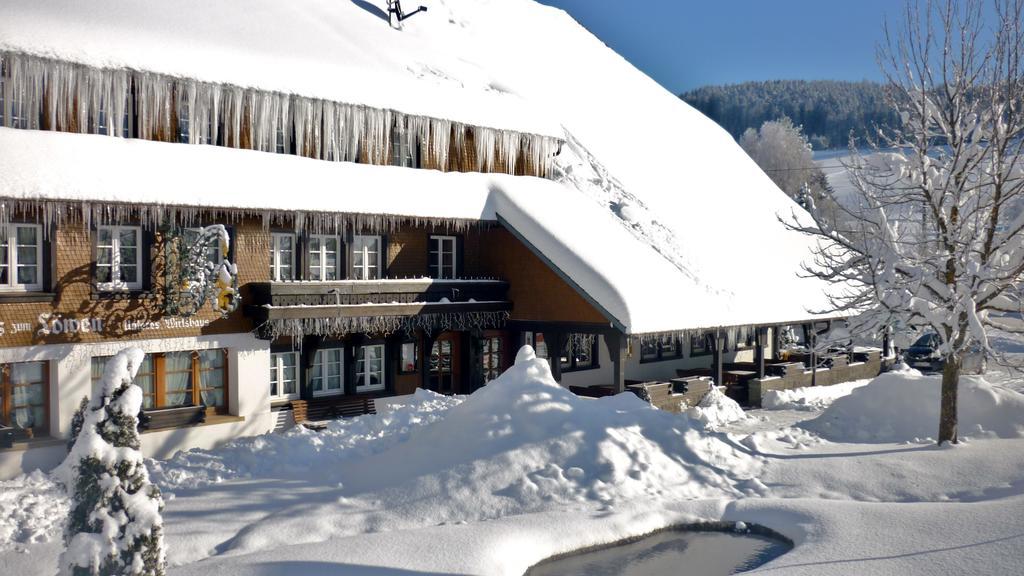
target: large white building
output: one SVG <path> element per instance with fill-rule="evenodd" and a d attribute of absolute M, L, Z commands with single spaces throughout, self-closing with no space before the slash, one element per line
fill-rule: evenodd
<path fill-rule="evenodd" d="M 827 303 L 821 283 L 796 278 L 810 241 L 779 224 L 777 215 L 805 217 L 720 128 L 628 64 L 566 15 L 526 0 L 449 0 L 392 28 L 381 4 L 319 0 L 90 2 L 10 0 L 0 19 L 0 349 L 0 444 L 0 477 L 59 462 L 72 413 L 109 356 L 129 343 L 148 352 L 141 378 L 151 428 L 142 438 L 148 456 L 269 431 L 298 414 L 325 416 L 362 412 L 374 401 L 424 387 L 447 393 L 469 393 L 508 366 L 518 345 L 531 343 L 551 359 L 554 372 L 564 385 L 621 391 L 628 381 L 667 380 L 686 370 L 721 374 L 722 364 L 770 358 L 778 326 L 814 323 Z M 242 306 L 224 317 L 208 309 L 187 315 L 178 306 L 188 230 L 215 223 L 229 227 L 228 259 L 237 264 Z"/>

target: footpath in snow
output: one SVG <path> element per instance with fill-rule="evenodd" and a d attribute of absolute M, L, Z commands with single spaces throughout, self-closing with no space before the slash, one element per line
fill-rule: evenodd
<path fill-rule="evenodd" d="M 599 399 L 578 398 L 554 382 L 546 363 L 524 348 L 511 370 L 469 397 L 444 397 L 423 390 L 387 413 L 333 422 L 321 433 L 298 427 L 286 433 L 241 439 L 217 449 L 185 451 L 168 460 L 146 462 L 168 501 L 164 519 L 171 574 L 518 574 L 548 556 L 699 519 L 756 522 L 781 532 L 797 544 L 794 550 L 758 570 L 770 574 L 1016 573 L 1024 546 L 1024 448 L 1022 394 L 980 379 L 965 381 L 962 406 L 978 419 L 961 446 L 937 448 L 907 422 L 934 425 L 927 396 L 934 380 L 909 370 L 855 385 L 792 391 L 774 409 L 742 413 L 725 395 L 711 395 L 687 416 L 658 411 L 629 394 Z M 0 563 L 4 574 L 53 575 L 67 497 L 50 476 L 37 473 L 0 484 Z M 900 399 L 900 427 L 884 420 L 892 415 L 865 401 L 873 387 Z M 862 427 L 881 432 L 863 439 Z"/>

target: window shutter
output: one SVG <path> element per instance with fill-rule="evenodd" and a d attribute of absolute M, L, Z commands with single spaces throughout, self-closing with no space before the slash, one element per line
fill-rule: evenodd
<path fill-rule="evenodd" d="M 153 249 L 155 245 L 155 241 L 154 232 L 150 229 L 146 228 L 142 228 L 140 235 L 140 248 L 139 252 L 141 260 L 141 289 L 147 292 L 153 288 L 152 267 L 152 263 L 154 258 Z"/>
<path fill-rule="evenodd" d="M 236 263 L 236 257 L 235 259 L 236 249 L 236 239 L 235 230 L 234 226 L 226 226 L 225 228 L 227 232 L 229 240 L 229 247 L 228 251 L 227 260 L 232 263 Z"/>
<path fill-rule="evenodd" d="M 352 253 L 354 245 L 354 233 L 350 230 L 343 235 L 342 240 L 343 242 L 341 248 L 344 252 L 346 258 L 340 263 L 343 273 L 341 278 L 348 279 L 354 279 L 355 277 L 353 267 L 354 257 L 353 259 Z"/>
<path fill-rule="evenodd" d="M 55 291 L 53 280 L 56 244 L 56 239 L 57 229 L 55 224 L 51 224 L 50 228 L 46 232 L 45 237 L 39 239 L 42 244 L 42 265 L 41 273 L 42 289 L 44 292 Z"/>
<path fill-rule="evenodd" d="M 308 257 L 308 235 L 304 233 L 294 235 L 293 256 L 294 260 L 293 275 L 293 280 L 305 280 L 310 278 L 308 267 L 309 258 Z"/>
<path fill-rule="evenodd" d="M 455 242 L 455 248 L 456 252 L 454 266 L 455 264 L 454 277 L 456 279 L 461 278 L 464 273 L 464 243 L 462 235 L 457 235 Z"/>
<path fill-rule="evenodd" d="M 389 277 L 388 271 L 389 265 L 389 237 L 386 235 L 380 235 L 379 276 L 380 279 L 384 279 Z"/>
<path fill-rule="evenodd" d="M 435 236 L 428 236 L 428 249 L 427 253 L 428 263 L 428 274 L 430 278 L 436 279 L 440 278 L 440 270 L 438 264 L 438 244 Z"/>

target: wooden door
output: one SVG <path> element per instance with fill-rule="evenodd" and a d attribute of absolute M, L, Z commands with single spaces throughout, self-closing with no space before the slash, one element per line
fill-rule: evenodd
<path fill-rule="evenodd" d="M 458 392 L 460 383 L 459 356 L 459 334 L 451 332 L 441 333 L 433 343 L 428 361 L 429 377 L 429 383 L 428 388 L 436 392 L 444 394 L 453 394 Z"/>

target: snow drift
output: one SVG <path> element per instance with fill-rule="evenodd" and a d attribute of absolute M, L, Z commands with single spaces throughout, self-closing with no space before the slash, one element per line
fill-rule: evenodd
<path fill-rule="evenodd" d="M 830 440 L 837 441 L 882 442 L 916 441 L 933 438 L 938 431 L 941 381 L 941 375 L 925 376 L 915 370 L 908 369 L 883 374 L 864 386 L 855 389 L 847 396 L 837 399 L 819 417 L 804 423 L 804 427 Z M 1024 437 L 1024 395 L 1009 389 L 992 384 L 979 376 L 961 376 L 959 385 L 958 424 L 960 436 L 993 435 L 1004 438 Z"/>
<path fill-rule="evenodd" d="M 848 395 L 854 390 L 868 384 L 871 380 L 859 380 L 827 386 L 804 387 L 787 390 L 769 390 L 762 399 L 762 408 L 769 410 L 793 410 L 812 411 L 825 409 L 837 399 Z"/>
<path fill-rule="evenodd" d="M 301 431 L 242 440 L 213 451 L 195 450 L 155 465 L 154 477 L 166 488 L 188 489 L 221 479 L 240 478 L 264 486 L 269 482 L 320 486 L 308 495 L 283 503 L 267 517 L 236 527 L 220 527 L 228 536 L 218 550 L 222 553 L 245 553 L 363 533 L 487 520 L 519 514 L 550 511 L 579 506 L 607 509 L 638 499 L 666 497 L 676 500 L 735 497 L 760 493 L 755 477 L 761 472 L 763 461 L 685 419 L 656 409 L 629 393 L 595 400 L 578 397 L 554 382 L 546 361 L 536 358 L 531 348 L 522 349 L 513 368 L 465 399 L 440 397 L 424 390 L 408 405 L 384 414 L 335 423 L 324 433 Z M 172 551 L 178 562 L 204 558 L 209 548 Z M 202 506 L 200 495 L 189 494 L 190 506 Z M 170 513 L 188 515 L 190 511 L 172 507 Z M 241 492 L 236 496 L 245 499 L 253 495 Z"/>

